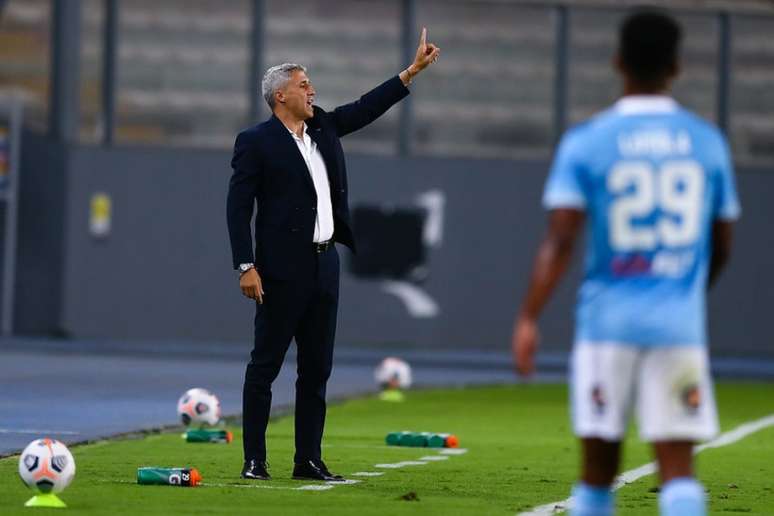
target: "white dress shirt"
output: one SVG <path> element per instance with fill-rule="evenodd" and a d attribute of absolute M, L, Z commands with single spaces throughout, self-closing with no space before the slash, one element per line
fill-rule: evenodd
<path fill-rule="evenodd" d="M 311 138 L 307 132 L 308 126 L 304 123 L 302 130 L 303 139 L 288 128 L 306 164 L 313 181 L 317 196 L 316 219 L 313 241 L 318 243 L 328 241 L 333 237 L 334 225 L 330 187 L 325 163 L 316 143 Z"/>

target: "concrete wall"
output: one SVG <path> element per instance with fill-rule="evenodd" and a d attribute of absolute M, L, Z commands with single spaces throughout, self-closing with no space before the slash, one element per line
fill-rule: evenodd
<path fill-rule="evenodd" d="M 67 187 L 69 155 L 65 146 L 51 143 L 45 138 L 35 133 L 25 132 L 22 138 L 22 160 L 20 172 L 16 271 L 15 296 L 14 331 L 18 333 L 42 333 L 60 336 L 63 293 L 64 249 L 65 244 L 64 215 L 68 192 Z"/>
<path fill-rule="evenodd" d="M 229 173 L 229 152 L 182 149 L 83 148 L 50 150 L 42 142 L 26 138 L 22 195 L 18 329 L 24 333 L 56 331 L 81 338 L 146 339 L 191 339 L 250 342 L 253 309 L 238 291 L 236 275 L 231 269 L 225 222 L 225 195 Z M 350 204 L 394 204 L 397 208 L 416 206 L 417 197 L 432 190 L 444 194 L 442 242 L 429 248 L 427 280 L 413 285 L 360 280 L 347 273 L 343 275 L 338 343 L 366 347 L 392 343 L 419 348 L 448 348 L 507 349 L 513 314 L 524 291 L 536 246 L 546 221 L 538 203 L 547 166 L 545 162 L 415 159 L 349 156 Z M 739 224 L 732 265 L 710 297 L 712 347 L 727 354 L 774 354 L 768 317 L 774 302 L 774 280 L 767 271 L 774 262 L 773 208 L 774 171 L 742 170 L 738 176 L 745 216 Z M 580 259 L 542 319 L 546 349 L 567 349 L 572 334 L 572 306 Z M 89 200 L 95 192 L 109 193 L 113 202 L 112 233 L 102 241 L 89 235 Z M 413 318 L 404 299 L 418 297 L 438 309 L 436 317 Z M 55 197 L 59 191 L 65 200 L 61 211 L 54 198 L 42 213 L 36 210 L 41 198 Z M 58 152 L 63 162 L 59 170 L 50 166 L 50 152 Z M 41 255 L 52 258 L 51 268 L 40 268 Z M 60 241 L 56 229 L 64 228 Z"/>

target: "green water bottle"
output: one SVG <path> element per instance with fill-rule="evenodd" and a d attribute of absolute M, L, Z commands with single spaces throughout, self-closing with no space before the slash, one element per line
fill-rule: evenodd
<path fill-rule="evenodd" d="M 185 432 L 182 436 L 187 442 L 200 443 L 230 443 L 233 439 L 233 434 L 229 431 L 221 429 L 192 429 Z"/>
<path fill-rule="evenodd" d="M 413 437 L 416 432 L 402 432 L 398 443 L 399 446 L 409 446 L 413 439 Z"/>
<path fill-rule="evenodd" d="M 399 446 L 402 439 L 404 435 L 411 434 L 411 432 L 407 431 L 400 432 L 391 432 L 387 434 L 386 439 L 386 444 L 393 446 Z"/>
<path fill-rule="evenodd" d="M 416 447 L 427 447 L 429 439 L 432 435 L 430 432 L 416 432 L 413 436 L 410 442 L 409 446 Z"/>
<path fill-rule="evenodd" d="M 143 485 L 168 485 L 186 487 L 192 487 L 198 485 L 201 481 L 202 477 L 196 468 L 170 468 L 148 467 L 140 467 L 137 471 L 137 483 Z"/>
<path fill-rule="evenodd" d="M 426 447 L 428 438 L 430 437 L 430 433 L 426 432 L 402 432 L 400 436 L 398 444 L 399 446 L 416 447 Z"/>
<path fill-rule="evenodd" d="M 458 439 L 455 435 L 447 433 L 441 433 L 439 434 L 433 434 L 429 437 L 428 442 L 428 447 L 437 448 L 456 448 L 458 445 Z"/>

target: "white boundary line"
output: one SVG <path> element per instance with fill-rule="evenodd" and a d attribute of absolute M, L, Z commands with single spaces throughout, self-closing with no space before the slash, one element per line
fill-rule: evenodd
<path fill-rule="evenodd" d="M 200 485 L 204 487 L 224 487 L 247 488 L 270 489 L 285 490 L 326 491 L 342 485 L 354 485 L 363 481 L 355 479 L 348 479 L 344 481 L 333 481 L 322 484 L 310 484 L 297 487 L 283 486 L 276 486 L 261 484 L 212 483 L 202 482 Z M 397 469 L 410 466 L 416 466 L 425 465 L 435 462 L 447 460 L 452 456 L 461 455 L 467 453 L 468 449 L 456 449 L 444 448 L 438 450 L 438 455 L 429 455 L 421 457 L 419 460 L 408 460 L 395 463 L 391 463 L 375 464 L 373 467 L 383 469 Z M 372 477 L 382 476 L 386 472 L 380 471 L 361 471 L 350 474 L 351 476 Z"/>
<path fill-rule="evenodd" d="M 333 488 L 334 486 L 326 484 L 317 484 L 303 485 L 298 487 L 284 486 L 277 486 L 258 484 L 247 484 L 225 483 L 209 483 L 203 482 L 198 485 L 205 487 L 229 487 L 238 488 L 261 489 L 288 490 L 328 490 Z"/>
<path fill-rule="evenodd" d="M 53 434 L 60 435 L 80 435 L 80 432 L 74 431 L 57 430 L 45 429 L 20 429 L 0 428 L 0 434 L 22 434 L 49 435 Z"/>
<path fill-rule="evenodd" d="M 373 466 L 377 468 L 388 469 L 397 469 L 402 468 L 408 466 L 412 466 L 425 465 L 429 463 L 425 461 L 406 460 L 408 461 L 403 461 L 396 463 L 391 463 L 377 464 Z"/>
<path fill-rule="evenodd" d="M 441 455 L 462 455 L 468 452 L 468 450 L 464 448 L 444 448 L 439 451 L 440 456 Z"/>
<path fill-rule="evenodd" d="M 363 482 L 359 479 L 347 479 L 343 481 L 333 481 L 317 484 L 307 484 L 296 487 L 269 485 L 262 483 L 249 484 L 201 482 L 199 485 L 203 487 L 228 487 L 254 489 L 292 490 L 299 491 L 326 491 L 342 485 L 353 485 Z M 439 450 L 438 455 L 430 455 L 422 457 L 420 460 L 408 460 L 397 463 L 377 464 L 373 467 L 387 469 L 397 469 L 409 466 L 427 465 L 433 462 L 448 460 L 452 456 L 467 453 L 468 449 L 451 449 L 445 448 Z M 386 472 L 380 471 L 361 471 L 350 474 L 351 476 L 372 477 L 382 476 Z M 135 482 L 127 480 L 120 479 L 109 481 L 107 480 L 99 481 L 105 483 L 118 483 L 135 484 Z"/>
<path fill-rule="evenodd" d="M 720 435 L 715 439 L 694 448 L 694 455 L 704 450 L 733 444 L 750 435 L 768 427 L 774 426 L 774 413 L 759 419 L 744 423 L 733 429 Z M 656 472 L 656 463 L 652 462 L 623 473 L 616 478 L 613 484 L 614 491 L 641 478 Z M 547 516 L 562 513 L 568 509 L 572 501 L 572 497 L 563 500 L 535 507 L 529 511 L 518 513 L 518 516 Z"/>

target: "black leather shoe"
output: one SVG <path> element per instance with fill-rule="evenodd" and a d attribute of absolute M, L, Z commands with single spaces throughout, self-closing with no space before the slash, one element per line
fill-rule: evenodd
<path fill-rule="evenodd" d="M 295 464 L 292 478 L 298 480 L 314 480 L 340 482 L 345 480 L 342 476 L 331 473 L 321 460 L 317 461 L 309 460 L 299 464 Z"/>
<path fill-rule="evenodd" d="M 320 461 L 314 461 L 315 463 L 322 472 L 330 477 L 332 477 L 337 481 L 341 480 L 341 481 L 345 480 L 343 476 L 341 475 L 331 473 L 325 464 L 322 460 L 318 460 Z"/>
<path fill-rule="evenodd" d="M 241 474 L 242 479 L 261 480 L 270 480 L 271 478 L 267 470 L 268 464 L 264 461 L 260 461 L 255 459 L 251 459 L 245 461 Z"/>

